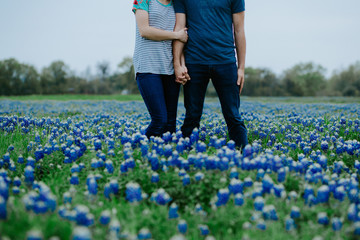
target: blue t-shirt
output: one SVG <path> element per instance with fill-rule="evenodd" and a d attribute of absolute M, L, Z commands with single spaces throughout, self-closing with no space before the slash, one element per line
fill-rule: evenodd
<path fill-rule="evenodd" d="M 236 62 L 233 28 L 232 14 L 242 12 L 245 10 L 245 0 L 174 0 L 174 8 L 176 13 L 185 13 L 187 18 L 187 25 L 189 38 L 185 48 L 185 55 L 186 63 L 193 64 L 224 64 Z"/>

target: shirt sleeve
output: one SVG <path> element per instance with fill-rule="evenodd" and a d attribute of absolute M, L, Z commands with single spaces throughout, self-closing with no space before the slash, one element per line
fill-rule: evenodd
<path fill-rule="evenodd" d="M 173 1 L 174 5 L 175 14 L 176 13 L 184 13 L 186 14 L 185 0 L 177 0 Z M 194 0 L 190 0 L 192 1 Z"/>
<path fill-rule="evenodd" d="M 133 7 L 132 11 L 135 13 L 137 9 L 141 9 L 146 11 L 149 12 L 149 1 L 151 0 L 134 0 Z"/>
<path fill-rule="evenodd" d="M 241 12 L 245 11 L 245 0 L 232 0 L 232 4 L 231 8 L 232 14 Z"/>

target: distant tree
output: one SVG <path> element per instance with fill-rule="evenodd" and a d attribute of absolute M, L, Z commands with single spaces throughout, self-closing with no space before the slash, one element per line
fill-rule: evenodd
<path fill-rule="evenodd" d="M 40 83 L 43 95 L 44 94 L 63 94 L 68 92 L 69 88 L 72 88 L 71 83 L 69 83 L 67 78 L 68 76 L 69 71 L 69 67 L 62 61 L 56 61 L 52 63 L 51 62 L 50 66 L 43 69 L 41 75 L 40 79 Z"/>
<path fill-rule="evenodd" d="M 16 59 L 12 58 L 0 62 L 0 94 L 3 95 L 21 95 L 22 83 L 20 76 L 21 74 L 21 65 Z"/>
<path fill-rule="evenodd" d="M 40 93 L 40 77 L 37 71 L 34 67 L 30 65 L 23 64 L 22 63 L 21 68 L 20 78 L 22 81 L 21 95 L 38 94 Z"/>
<path fill-rule="evenodd" d="M 245 69 L 245 83 L 242 94 L 248 96 L 278 96 L 283 94 L 280 86 L 279 81 L 275 74 L 268 69 L 264 68 L 253 68 L 249 67 Z"/>
<path fill-rule="evenodd" d="M 135 78 L 135 72 L 133 64 L 133 61 L 131 57 L 125 57 L 122 61 L 118 66 L 121 72 L 121 75 L 123 76 L 119 76 L 120 83 L 120 87 L 125 90 L 125 89 L 129 91 L 129 93 L 139 93 L 139 92 Z"/>
<path fill-rule="evenodd" d="M 321 65 L 317 65 L 311 62 L 309 63 L 302 63 L 296 65 L 290 69 L 285 71 L 282 84 L 284 85 L 284 88 L 288 95 L 295 96 L 316 96 L 323 95 L 323 91 L 326 85 L 325 74 L 326 70 Z"/>
<path fill-rule="evenodd" d="M 335 72 L 331 78 L 330 79 L 329 90 L 330 88 L 330 95 L 351 96 L 360 96 L 360 61 L 359 61 L 354 64 L 350 65 L 347 69 L 344 70 L 339 72 Z"/>
<path fill-rule="evenodd" d="M 97 64 L 97 68 L 100 74 L 100 77 L 101 81 L 105 81 L 108 76 L 109 76 L 110 70 L 110 66 L 109 62 L 106 61 L 102 61 L 104 62 L 101 62 Z"/>

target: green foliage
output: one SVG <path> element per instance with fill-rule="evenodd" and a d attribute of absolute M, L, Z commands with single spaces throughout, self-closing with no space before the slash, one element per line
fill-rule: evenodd
<path fill-rule="evenodd" d="M 294 96 L 317 96 L 322 95 L 321 91 L 326 85 L 325 78 L 324 73 L 325 75 L 325 70 L 322 66 L 311 63 L 304 63 L 306 64 L 301 63 L 296 65 L 290 69 L 285 71 L 283 80 L 284 89 L 287 95 Z"/>
<path fill-rule="evenodd" d="M 348 68 L 344 70 L 339 72 L 335 72 L 333 76 L 331 77 L 329 86 L 332 92 L 332 95 L 341 96 L 360 96 L 360 61 L 354 64 L 349 66 Z"/>
<path fill-rule="evenodd" d="M 114 94 L 139 94 L 139 92 L 135 78 L 135 72 L 131 57 L 125 57 L 118 65 L 115 71 L 111 72 L 110 66 L 109 62 L 105 61 L 99 62 L 96 67 L 97 73 L 95 76 L 88 73 L 85 77 L 76 75 L 63 61 L 56 61 L 52 63 L 47 67 L 43 68 L 40 73 L 31 65 L 23 64 L 12 58 L 0 61 L 0 96 L 44 94 Z M 325 74 L 326 70 L 320 65 L 309 62 L 307 63 L 300 63 L 285 71 L 282 75 L 278 76 L 269 69 L 247 67 L 245 70 L 245 83 L 242 95 L 247 96 L 293 96 L 297 97 L 308 96 L 360 96 L 360 62 L 350 65 L 347 69 L 335 72 L 327 81 Z M 214 87 L 210 81 L 207 92 L 208 97 L 217 95 Z"/>

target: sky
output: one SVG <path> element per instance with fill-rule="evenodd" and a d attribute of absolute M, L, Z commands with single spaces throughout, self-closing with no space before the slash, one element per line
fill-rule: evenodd
<path fill-rule="evenodd" d="M 126 56 L 132 56 L 134 50 L 135 32 L 135 18 L 131 11 L 133 0 L 0 0 L 0 60 L 12 57 L 23 63 L 32 64 L 39 70 L 56 60 L 62 60 L 78 74 L 84 74 L 88 68 L 94 74 L 96 66 L 99 62 L 108 61 L 111 67 L 111 71 L 116 71 L 118 63 Z M 329 74 L 336 70 L 344 69 L 351 64 L 360 60 L 360 0 L 303 0 L 299 1 L 279 0 L 247 0 L 245 26 L 247 41 L 247 53 L 246 66 L 269 68 L 278 74 L 298 63 L 312 61 L 325 67 Z"/>

